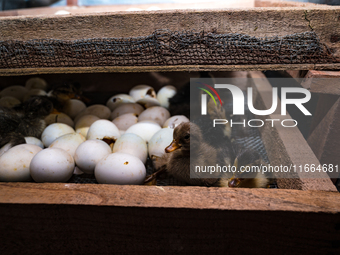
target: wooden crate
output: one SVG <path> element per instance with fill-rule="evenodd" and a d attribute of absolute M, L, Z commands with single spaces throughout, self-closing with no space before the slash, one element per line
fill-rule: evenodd
<path fill-rule="evenodd" d="M 200 31 L 213 32 L 218 34 L 239 33 L 260 38 L 276 36 L 285 36 L 297 33 L 314 32 L 319 39 L 321 44 L 327 46 L 327 52 L 331 52 L 335 60 L 331 63 L 263 64 L 221 65 L 172 65 L 150 66 L 107 66 L 44 68 L 6 68 L 0 70 L 0 75 L 36 74 L 47 73 L 122 72 L 169 71 L 187 71 L 210 70 L 220 71 L 235 70 L 286 70 L 293 69 L 298 70 L 339 69 L 340 65 L 340 37 L 338 32 L 339 28 L 340 7 L 308 4 L 301 4 L 261 1 L 256 1 L 249 4 L 249 0 L 244 3 L 251 7 L 233 8 L 228 8 L 224 4 L 222 9 L 180 9 L 170 10 L 163 6 L 165 10 L 155 11 L 127 11 L 84 13 L 76 13 L 72 15 L 35 15 L 0 17 L 1 41 L 13 40 L 26 41 L 34 39 L 55 39 L 68 41 L 73 40 L 99 38 L 126 38 L 140 36 L 147 36 L 159 29 L 168 29 L 172 31 Z M 116 7 L 106 8 L 109 11 Z M 270 7 L 284 5 L 285 7 Z M 219 5 L 212 5 L 216 8 Z"/>
<path fill-rule="evenodd" d="M 205 253 L 220 254 L 259 253 L 322 254 L 339 252 L 340 210 L 340 196 L 329 178 L 309 179 L 302 175 L 295 179 L 278 179 L 279 189 L 231 189 L 227 188 L 131 186 L 59 183 L 55 184 L 21 183 L 0 183 L 0 228 L 0 254 L 16 254 L 20 253 L 49 254 L 71 253 L 78 254 L 171 254 Z M 266 1 L 254 1 L 255 8 L 212 10 L 189 10 L 76 14 L 64 16 L 24 16 L 0 18 L 1 40 L 19 39 L 26 40 L 43 38 L 68 39 L 141 36 L 148 35 L 156 29 L 166 27 L 173 30 L 208 29 L 214 28 L 221 33 L 236 32 L 259 36 L 282 35 L 313 30 L 335 54 L 339 54 L 340 42 L 335 40 L 339 26 L 340 8 L 334 7 Z M 151 66 L 122 66 L 0 69 L 2 87 L 16 80 L 26 79 L 23 75 L 52 74 L 56 77 L 86 73 L 87 78 L 105 76 L 107 82 L 119 73 L 132 72 L 181 72 L 205 70 L 217 71 L 246 70 L 249 77 L 264 77 L 262 73 L 248 70 L 280 70 L 339 69 L 340 62 L 331 64 L 257 65 Z M 319 165 L 318 160 L 297 128 L 291 128 L 288 132 L 277 126 L 260 130 L 270 161 L 276 164 L 299 164 L 302 160 L 300 151 L 304 151 L 304 159 Z M 264 80 L 253 84 L 256 108 L 269 108 L 271 100 L 269 83 Z M 274 113 L 269 118 L 282 118 Z M 140 78 L 147 74 L 139 73 Z"/>

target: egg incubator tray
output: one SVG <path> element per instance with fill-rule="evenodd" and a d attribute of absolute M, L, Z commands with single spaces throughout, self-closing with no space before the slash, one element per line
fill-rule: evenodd
<path fill-rule="evenodd" d="M 248 149 L 256 151 L 260 154 L 262 158 L 265 162 L 269 163 L 269 161 L 266 150 L 261 138 L 260 133 L 257 128 L 247 128 L 246 130 L 241 126 L 235 126 L 232 130 L 232 139 L 234 147 L 239 149 Z M 68 182 L 75 183 L 97 183 L 97 182 L 93 175 L 81 174 L 83 175 L 74 175 Z M 172 177 L 168 177 L 166 178 L 157 180 L 157 186 L 186 186 L 187 184 L 176 179 Z M 154 173 L 151 160 L 148 158 L 146 165 L 147 175 Z M 226 112 L 233 107 L 231 102 L 225 105 Z M 245 117 L 250 118 L 252 114 L 248 110 Z M 277 184 L 275 183 L 270 186 L 270 188 L 277 188 Z"/>

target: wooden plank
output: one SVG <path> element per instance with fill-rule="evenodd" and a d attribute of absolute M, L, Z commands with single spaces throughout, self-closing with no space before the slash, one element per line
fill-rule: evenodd
<path fill-rule="evenodd" d="M 313 115 L 312 122 L 310 127 L 309 134 L 309 136 L 324 118 L 335 103 L 339 98 L 339 96 L 335 95 L 320 94 L 318 100 L 317 105 L 315 111 Z"/>
<path fill-rule="evenodd" d="M 40 204 L 31 205 L 14 204 L 1 204 L 0 209 L 0 237 L 2 241 L 0 248 L 1 254 L 29 254 L 274 254 L 339 254 L 339 225 L 339 213 L 315 213 L 280 211 L 249 211 L 161 208 L 119 207 L 109 206 L 54 205 Z M 232 198 L 238 203 L 237 198 Z"/>
<path fill-rule="evenodd" d="M 232 210 L 271 211 L 311 212 L 340 213 L 340 193 L 336 192 L 285 190 L 281 189 L 237 189 L 210 187 L 180 186 L 147 186 L 125 185 L 80 184 L 57 183 L 0 183 L 0 204 L 54 204 L 110 206 L 135 207 L 177 208 Z"/>
<path fill-rule="evenodd" d="M 340 131 L 339 127 L 340 123 L 340 99 L 338 96 L 336 101 L 324 117 L 311 133 L 307 140 L 310 146 L 315 154 L 322 164 L 327 164 L 340 165 L 340 141 L 339 139 L 340 135 Z M 330 175 L 334 182 L 340 175 L 334 172 L 330 174 Z"/>
<path fill-rule="evenodd" d="M 228 1 L 218 1 L 190 3 L 164 3 L 142 4 L 123 4 L 88 6 L 72 6 L 50 7 L 46 8 L 46 7 L 24 9 L 12 10 L 4 11 L 0 12 L 0 16 L 4 16 L 43 15 L 47 15 L 54 14 L 58 11 L 63 10 L 73 14 L 108 12 L 127 11 L 137 10 L 142 11 L 166 10 L 187 9 L 210 9 L 233 8 L 247 8 L 254 7 L 254 0 L 230 0 Z"/>
<path fill-rule="evenodd" d="M 77 6 L 78 4 L 78 0 L 67 0 L 67 5 L 70 6 Z"/>
<path fill-rule="evenodd" d="M 297 127 L 286 128 L 282 126 L 280 122 L 285 119 L 291 119 L 290 115 L 288 114 L 284 116 L 280 115 L 281 110 L 279 99 L 276 111 L 272 114 L 267 116 L 256 116 L 256 118 L 265 119 L 276 119 L 281 120 L 274 122 L 274 126 L 268 125 L 264 125 L 260 130 L 263 142 L 266 148 L 269 160 L 272 165 L 297 166 L 301 165 L 310 164 L 320 165 L 320 163 Z M 336 189 L 326 173 L 314 173 L 315 179 L 310 178 L 309 173 L 306 173 L 297 171 L 295 174 L 295 178 L 284 178 L 287 177 L 284 173 L 279 173 L 278 184 L 279 188 L 292 188 L 292 187 L 304 190 L 326 190 L 335 191 Z M 271 107 L 272 99 L 272 88 L 265 76 L 260 72 L 250 72 L 250 78 L 254 78 L 253 87 L 256 91 L 255 98 L 256 109 L 268 109 Z"/>
<path fill-rule="evenodd" d="M 304 87 L 310 90 L 311 92 L 323 94 L 340 95 L 340 72 L 338 71 L 323 71 L 311 70 L 306 74 L 305 78 L 301 84 Z"/>
<path fill-rule="evenodd" d="M 310 64 L 284 65 L 280 64 L 274 65 L 265 64 L 261 65 L 187 65 L 165 66 L 114 66 L 92 67 L 74 67 L 52 68 L 28 68 L 6 69 L 0 69 L 0 75 L 3 76 L 34 75 L 41 74 L 57 74 L 80 73 L 108 73 L 117 72 L 121 73 L 136 72 L 165 72 L 186 71 L 190 72 L 195 71 L 255 71 L 278 70 L 302 70 L 311 69 L 315 70 L 330 69 L 340 69 L 340 64 Z"/>
<path fill-rule="evenodd" d="M 340 13 L 340 7 L 332 6 L 332 8 L 308 7 L 288 7 L 276 8 L 272 7 L 260 8 L 209 10 L 188 10 L 124 12 L 91 14 L 79 14 L 60 16 L 51 15 L 36 17 L 23 16 L 19 17 L 2 17 L 0 22 L 1 40 L 24 40 L 50 38 L 68 40 L 88 38 L 147 36 L 158 29 L 169 29 L 173 31 L 190 30 L 223 33 L 240 33 L 260 37 L 282 36 L 309 31 L 314 31 L 319 37 L 321 42 L 326 44 L 338 59 L 340 55 L 340 37 L 336 35 L 340 25 L 339 19 Z"/>
<path fill-rule="evenodd" d="M 328 8 L 327 7 L 331 8 L 329 6 L 321 4 L 317 4 L 306 2 L 299 2 L 289 1 L 283 0 L 285 1 L 273 0 L 255 0 L 255 7 L 304 7 L 317 6 L 321 8 L 324 7 Z"/>

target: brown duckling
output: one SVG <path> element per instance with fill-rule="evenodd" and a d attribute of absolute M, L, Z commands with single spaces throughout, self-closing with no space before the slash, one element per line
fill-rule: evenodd
<path fill-rule="evenodd" d="M 239 153 L 236 158 L 234 162 L 234 166 L 236 167 L 236 171 L 234 175 L 230 178 L 221 178 L 218 183 L 218 186 L 226 187 L 239 188 L 266 188 L 270 186 L 275 180 L 272 173 L 267 172 L 263 173 L 261 172 L 262 168 L 260 167 L 268 165 L 261 157 L 256 151 L 251 150 L 247 149 L 249 150 L 244 150 Z M 259 171 L 248 172 L 243 170 L 247 167 L 249 170 L 252 166 L 254 170 L 261 170 Z"/>
<path fill-rule="evenodd" d="M 78 99 L 85 102 L 90 102 L 87 98 L 82 95 L 82 92 L 80 88 L 80 84 L 72 82 L 65 81 L 56 84 L 52 87 L 54 88 L 48 92 L 47 96 L 53 104 L 55 112 L 61 112 L 64 106 L 64 104 L 67 100 L 72 99 Z"/>
<path fill-rule="evenodd" d="M 222 165 L 229 165 L 233 160 L 233 155 L 232 150 L 222 150 L 219 148 L 214 147 L 204 140 L 201 129 L 195 123 L 185 122 L 175 128 L 173 136 L 174 138 L 172 142 L 165 150 L 167 154 L 166 154 L 155 162 L 155 168 L 163 172 L 165 171 L 180 181 L 183 181 L 191 185 L 198 185 L 211 186 L 216 185 L 219 180 L 220 173 L 209 174 L 202 177 L 201 173 L 195 173 L 195 167 L 199 166 L 203 167 L 208 166 L 215 166 L 218 161 Z"/>
<path fill-rule="evenodd" d="M 44 118 L 53 110 L 53 105 L 50 100 L 45 97 L 32 97 L 23 103 L 11 109 L 10 108 L 0 107 L 0 148 L 6 144 L 10 143 L 12 147 L 18 144 L 25 143 L 24 136 L 31 136 L 39 138 L 45 127 Z"/>

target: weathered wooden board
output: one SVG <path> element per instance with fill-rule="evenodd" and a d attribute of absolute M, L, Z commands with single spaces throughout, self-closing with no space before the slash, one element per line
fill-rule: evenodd
<path fill-rule="evenodd" d="M 0 18 L 1 40 L 19 40 L 44 39 L 48 38 L 70 40 L 89 38 L 122 37 L 145 36 L 150 34 L 157 29 L 169 29 L 174 31 L 191 30 L 222 33 L 240 33 L 260 37 L 280 36 L 309 31 L 315 31 L 323 42 L 333 49 L 334 53 L 338 55 L 338 50 L 340 43 L 336 36 L 339 26 L 340 7 L 333 6 L 332 8 L 306 7 L 259 8 L 212 10 L 183 10 L 139 12 L 126 12 L 64 15 L 60 16 L 50 15 L 42 16 L 4 17 Z"/>
<path fill-rule="evenodd" d="M 340 69 L 340 63 L 338 64 L 305 64 L 285 65 L 281 64 L 273 65 L 266 64 L 260 65 L 194 65 L 159 66 L 115 66 L 93 67 L 75 67 L 53 68 L 29 68 L 7 69 L 0 69 L 0 75 L 4 76 L 25 75 L 52 74 L 86 73 L 108 73 L 117 72 L 121 73 L 136 72 L 167 72 L 186 71 L 190 72 L 195 71 L 255 71 L 278 70 L 311 70 L 334 69 Z"/>
<path fill-rule="evenodd" d="M 335 192 L 252 189 L 239 189 L 192 187 L 159 187 L 73 184 L 0 183 L 0 237 L 2 241 L 0 248 L 1 254 L 38 254 L 190 254 L 230 254 L 316 254 L 339 253 L 340 209 L 340 194 Z"/>
<path fill-rule="evenodd" d="M 340 72 L 338 71 L 321 71 L 311 70 L 306 74 L 305 78 L 301 84 L 304 87 L 312 92 L 322 94 L 340 95 Z"/>
<path fill-rule="evenodd" d="M 336 192 L 310 191 L 287 190 L 277 189 L 238 189 L 211 187 L 201 187 L 189 186 L 185 187 L 177 186 L 149 186 L 127 185 L 82 184 L 63 183 L 0 183 L 0 203 L 5 204 L 57 204 L 107 206 L 138 207 L 175 208 L 210 209 L 226 210 L 273 211 L 312 212 L 340 213 L 340 193 Z"/>
<path fill-rule="evenodd" d="M 1 254 L 67 254 L 237 254 L 339 254 L 340 250 L 339 245 L 339 213 L 311 213 L 283 211 L 245 211 L 223 210 L 154 208 L 101 206 L 57 205 L 38 204 L 34 205 L 12 204 L 1 204 L 0 209 L 0 237 L 2 241 L 0 248 Z"/>
<path fill-rule="evenodd" d="M 281 113 L 280 100 L 278 100 L 278 106 L 276 110 L 273 114 L 266 116 L 258 116 L 255 118 L 268 119 L 276 119 L 280 121 L 275 121 L 273 127 L 270 125 L 264 125 L 260 130 L 263 141 L 267 151 L 268 157 L 272 165 L 284 165 L 288 166 L 293 165 L 299 166 L 300 165 L 311 164 L 320 165 L 320 163 L 297 127 L 286 128 L 281 125 L 280 122 L 285 119 L 291 119 L 290 115 L 282 116 Z M 319 173 L 316 179 L 307 178 L 308 173 L 296 171 L 296 178 L 278 178 L 278 184 L 279 188 L 296 188 L 304 190 L 326 190 L 335 191 L 336 189 L 326 173 Z M 265 76 L 260 72 L 249 72 L 251 78 L 254 78 L 253 87 L 256 91 L 255 95 L 256 109 L 270 109 L 272 102 L 272 88 Z"/>

